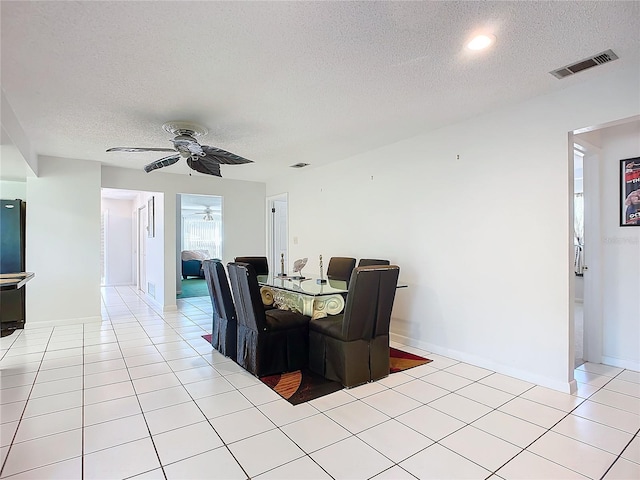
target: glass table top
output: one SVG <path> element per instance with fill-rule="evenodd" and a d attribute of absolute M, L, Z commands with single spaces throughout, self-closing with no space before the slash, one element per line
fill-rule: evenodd
<path fill-rule="evenodd" d="M 297 279 L 294 277 L 281 277 L 270 275 L 266 276 L 258 275 L 258 283 L 262 286 L 269 286 L 275 288 L 303 294 L 313 296 L 330 295 L 348 293 L 348 288 L 346 282 L 335 280 L 328 280 L 323 284 L 317 282 L 317 278 L 313 277 L 307 277 L 304 279 Z"/>

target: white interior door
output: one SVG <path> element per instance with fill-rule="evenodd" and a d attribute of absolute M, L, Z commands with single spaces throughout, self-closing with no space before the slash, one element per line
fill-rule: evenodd
<path fill-rule="evenodd" d="M 268 205 L 269 211 L 268 213 L 269 217 L 268 226 L 269 224 L 268 247 L 270 271 L 276 274 L 281 273 L 282 267 L 282 262 L 284 262 L 284 273 L 288 272 L 289 259 L 288 258 L 288 203 L 287 194 L 274 196 L 269 198 Z"/>

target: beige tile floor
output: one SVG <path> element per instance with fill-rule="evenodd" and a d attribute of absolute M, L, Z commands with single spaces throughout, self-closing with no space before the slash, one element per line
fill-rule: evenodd
<path fill-rule="evenodd" d="M 434 359 L 432 363 L 294 407 L 228 359 L 215 352 L 201 336 L 210 331 L 211 306 L 208 297 L 179 300 L 179 312 L 160 315 L 129 287 L 103 288 L 103 323 L 28 329 L 0 339 L 0 478 L 25 479 L 127 479 L 237 479 L 465 479 L 556 479 L 573 478 L 640 479 L 640 373 L 586 362 L 575 371 L 580 388 L 576 395 L 565 394 L 411 347 L 405 349 Z"/>

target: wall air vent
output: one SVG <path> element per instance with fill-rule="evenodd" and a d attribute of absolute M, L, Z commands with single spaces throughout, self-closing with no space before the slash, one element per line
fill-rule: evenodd
<path fill-rule="evenodd" d="M 292 168 L 302 168 L 307 166 L 311 164 L 305 163 L 300 162 L 290 166 Z"/>
<path fill-rule="evenodd" d="M 587 69 L 615 60 L 620 58 L 610 49 L 593 56 L 582 60 L 570 65 L 565 66 L 556 70 L 548 72 L 557 78 L 561 79 Z"/>

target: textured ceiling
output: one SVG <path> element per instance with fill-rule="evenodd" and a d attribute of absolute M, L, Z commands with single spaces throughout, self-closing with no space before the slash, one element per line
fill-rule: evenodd
<path fill-rule="evenodd" d="M 210 128 L 201 143 L 216 146 L 253 160 L 254 164 L 222 167 L 223 177 L 263 181 L 272 176 L 295 172 L 287 167 L 297 162 L 311 163 L 311 167 L 335 161 L 512 103 L 575 84 L 617 69 L 640 66 L 640 2 L 231 2 L 1 1 L 1 83 L 6 96 L 37 154 L 94 160 L 123 167 L 139 168 L 163 155 L 148 153 L 104 153 L 112 146 L 171 147 L 170 136 L 160 128 L 168 120 L 192 120 Z M 547 72 L 611 48 L 621 59 L 558 81 Z M 493 49 L 475 55 L 463 48 L 464 42 L 477 31 L 491 31 L 498 39 Z M 182 161 L 162 171 L 187 174 L 186 162 Z"/>

